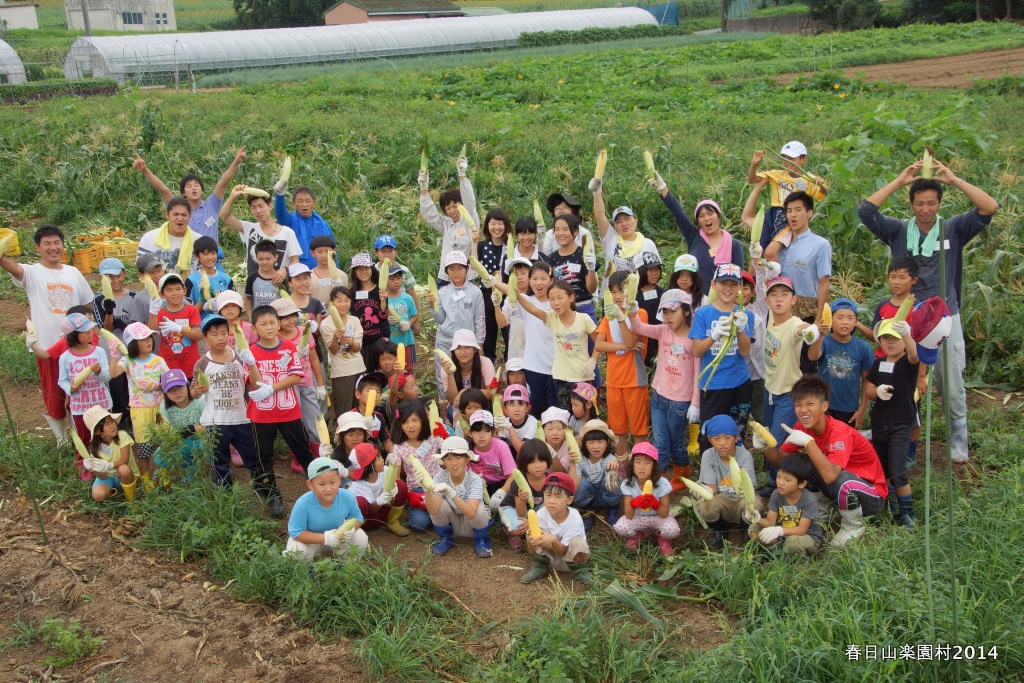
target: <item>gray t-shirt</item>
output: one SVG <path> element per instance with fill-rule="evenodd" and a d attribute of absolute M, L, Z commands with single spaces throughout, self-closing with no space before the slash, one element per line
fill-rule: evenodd
<path fill-rule="evenodd" d="M 777 490 L 773 491 L 768 505 L 768 509 L 777 513 L 776 525 L 785 528 L 797 527 L 805 516 L 813 520 L 806 534 L 819 543 L 822 541 L 823 533 L 821 526 L 816 521 L 820 516 L 818 503 L 814 495 L 802 488 L 800 500 L 794 505 L 790 505 Z"/>
<path fill-rule="evenodd" d="M 714 448 L 709 448 L 702 453 L 700 474 L 699 479 L 701 483 L 708 485 L 712 484 L 717 486 L 720 493 L 736 498 L 741 497 L 740 482 L 733 482 L 728 462 L 723 462 L 721 457 Z M 743 446 L 737 445 L 735 457 L 739 466 L 746 470 L 752 482 L 756 481 L 753 456 Z"/>

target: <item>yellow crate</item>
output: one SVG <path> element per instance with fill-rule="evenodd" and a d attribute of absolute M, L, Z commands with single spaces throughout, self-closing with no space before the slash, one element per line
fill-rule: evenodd
<path fill-rule="evenodd" d="M 6 255 L 11 256 L 17 256 L 21 254 L 21 251 L 17 234 L 14 230 L 8 229 L 0 229 L 0 239 L 6 238 L 10 234 L 14 234 L 14 239 L 6 250 L 6 254 L 0 254 L 0 256 Z"/>
<path fill-rule="evenodd" d="M 101 243 L 113 238 L 125 237 L 122 229 L 110 228 L 101 233 L 95 234 L 78 234 L 75 238 L 78 243 L 84 245 Z"/>
<path fill-rule="evenodd" d="M 117 243 L 103 242 L 98 245 L 102 250 L 102 258 L 117 258 L 127 264 L 133 263 L 136 257 L 138 246 L 138 242 L 123 242 Z"/>
<path fill-rule="evenodd" d="M 74 249 L 71 256 L 72 265 L 79 269 L 83 273 L 90 273 L 95 271 L 103 257 L 103 247 L 99 245 L 88 247 L 82 247 Z"/>

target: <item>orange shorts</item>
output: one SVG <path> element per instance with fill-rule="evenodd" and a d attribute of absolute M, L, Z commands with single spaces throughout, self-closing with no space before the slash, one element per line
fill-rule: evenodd
<path fill-rule="evenodd" d="M 606 387 L 606 396 L 608 420 L 608 424 L 613 433 L 620 436 L 629 433 L 636 437 L 646 438 L 649 429 L 650 411 L 650 401 L 649 386 L 621 388 Z"/>

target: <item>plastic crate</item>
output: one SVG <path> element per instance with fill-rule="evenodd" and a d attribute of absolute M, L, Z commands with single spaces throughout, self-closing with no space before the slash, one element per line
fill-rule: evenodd
<path fill-rule="evenodd" d="M 17 234 L 14 230 L 8 229 L 0 229 L 0 239 L 6 238 L 9 235 L 14 234 L 14 239 L 7 249 L 5 253 L 10 256 L 17 256 L 21 254 L 21 251 Z M 0 254 L 1 257 L 5 254 Z"/>
<path fill-rule="evenodd" d="M 128 266 L 134 263 L 139 245 L 137 241 L 115 243 L 105 242 L 98 245 L 102 250 L 102 258 L 116 258 L 120 260 Z"/>
<path fill-rule="evenodd" d="M 79 269 L 83 273 L 90 273 L 96 271 L 100 262 L 103 258 L 103 247 L 99 245 L 88 247 L 82 247 L 74 249 L 71 256 L 72 265 Z"/>
<path fill-rule="evenodd" d="M 78 234 L 75 238 L 78 243 L 83 245 L 100 243 L 105 242 L 113 238 L 125 237 L 122 229 L 110 228 L 94 234 Z"/>

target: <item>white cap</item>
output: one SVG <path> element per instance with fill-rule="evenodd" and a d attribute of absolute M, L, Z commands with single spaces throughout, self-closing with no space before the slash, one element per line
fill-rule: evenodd
<path fill-rule="evenodd" d="M 462 252 L 456 249 L 448 253 L 445 257 L 443 265 L 444 269 L 446 269 L 452 265 L 457 265 L 468 266 L 468 260 L 466 255 Z"/>
<path fill-rule="evenodd" d="M 795 140 L 786 143 L 782 148 L 780 155 L 791 159 L 795 159 L 808 154 L 806 146 L 801 142 Z"/>
<path fill-rule="evenodd" d="M 459 329 L 454 332 L 449 350 L 452 351 L 461 346 L 472 347 L 479 350 L 481 347 L 473 331 L 466 329 Z"/>
<path fill-rule="evenodd" d="M 366 426 L 362 416 L 357 412 L 350 411 L 342 414 L 337 421 L 336 435 L 340 435 L 352 429 L 361 429 L 366 431 Z"/>
<path fill-rule="evenodd" d="M 518 257 L 510 258 L 505 261 L 504 267 L 504 271 L 506 275 L 510 274 L 513 268 L 517 265 L 524 265 L 528 267 L 532 267 L 532 263 L 529 259 L 519 256 Z"/>
<path fill-rule="evenodd" d="M 293 278 L 306 273 L 310 273 L 311 271 L 309 267 L 303 263 L 296 263 L 288 266 L 288 271 L 289 277 Z"/>
<path fill-rule="evenodd" d="M 567 410 L 556 407 L 550 407 L 541 414 L 541 424 L 545 425 L 550 422 L 559 421 L 566 425 L 569 425 L 570 414 Z"/>

